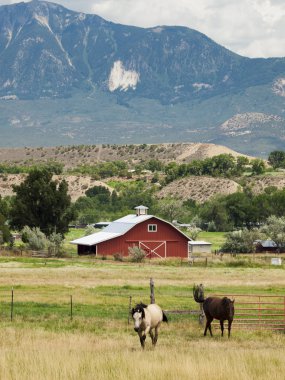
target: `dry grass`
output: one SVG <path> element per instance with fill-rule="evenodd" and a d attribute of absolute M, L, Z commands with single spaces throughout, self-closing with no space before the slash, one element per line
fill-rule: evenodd
<path fill-rule="evenodd" d="M 0 378 L 6 380 L 61 379 L 80 379 L 121 380 L 139 378 L 158 380 L 172 379 L 219 380 L 230 379 L 235 380 L 270 379 L 284 379 L 285 368 L 284 353 L 284 335 L 276 335 L 273 340 L 271 336 L 264 335 L 262 339 L 242 341 L 240 337 L 229 339 L 196 337 L 191 329 L 183 337 L 172 332 L 166 336 L 165 330 L 161 330 L 158 344 L 155 350 L 151 348 L 148 341 L 144 352 L 140 349 L 138 339 L 135 333 L 124 329 L 120 330 L 116 336 L 112 337 L 81 333 L 53 333 L 40 330 L 15 329 L 10 327 L 0 329 Z M 171 330 L 170 325 L 166 330 Z"/>
<path fill-rule="evenodd" d="M 49 285 L 71 287 L 83 287 L 88 288 L 98 286 L 116 286 L 145 284 L 150 277 L 154 277 L 156 282 L 157 286 L 164 286 L 168 285 L 175 286 L 189 286 L 192 288 L 193 283 L 201 282 L 208 286 L 214 287 L 231 286 L 238 287 L 242 286 L 247 287 L 265 287 L 275 284 L 279 286 L 285 286 L 285 278 L 283 269 L 271 268 L 233 268 L 225 267 L 211 268 L 184 266 L 180 267 L 159 265 L 153 265 L 148 263 L 140 264 L 105 262 L 97 260 L 83 261 L 62 260 L 58 261 L 63 263 L 63 267 L 53 267 L 53 262 L 40 260 L 35 264 L 30 264 L 18 262 L 4 262 L 0 263 L 1 276 L 0 279 L 0 286 L 30 285 L 31 286 L 45 286 Z M 220 261 L 217 257 L 215 260 Z"/>

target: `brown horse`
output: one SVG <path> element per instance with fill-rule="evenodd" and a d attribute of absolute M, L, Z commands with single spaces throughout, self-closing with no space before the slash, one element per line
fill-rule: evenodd
<path fill-rule="evenodd" d="M 234 300 L 230 300 L 229 298 L 225 297 L 221 298 L 217 297 L 209 297 L 205 299 L 202 285 L 198 286 L 194 285 L 193 290 L 193 295 L 196 302 L 203 304 L 203 309 L 207 320 L 204 332 L 204 336 L 206 336 L 208 328 L 212 337 L 213 336 L 211 326 L 213 319 L 216 319 L 220 321 L 220 325 L 223 337 L 224 327 L 224 321 L 227 320 L 228 322 L 228 337 L 230 337 L 231 327 L 233 321 L 234 315 Z"/>

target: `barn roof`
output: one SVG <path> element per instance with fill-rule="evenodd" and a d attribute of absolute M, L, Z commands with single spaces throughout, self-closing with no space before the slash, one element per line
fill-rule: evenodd
<path fill-rule="evenodd" d="M 170 223 L 152 215 L 140 215 L 138 216 L 134 214 L 130 214 L 123 217 L 112 222 L 105 228 L 102 231 L 93 233 L 93 234 L 71 241 L 72 244 L 92 246 L 105 241 L 110 240 L 123 235 L 133 228 L 135 226 L 143 222 L 152 218 L 155 218 L 159 220 L 169 224 L 176 229 L 189 240 L 191 240 L 190 238 Z"/>
<path fill-rule="evenodd" d="M 194 246 L 195 245 L 212 245 L 212 243 L 204 241 L 189 241 L 189 244 Z"/>
<path fill-rule="evenodd" d="M 253 242 L 255 243 L 254 244 L 260 243 L 259 244 L 264 248 L 276 248 L 278 245 L 272 240 L 257 240 Z"/>

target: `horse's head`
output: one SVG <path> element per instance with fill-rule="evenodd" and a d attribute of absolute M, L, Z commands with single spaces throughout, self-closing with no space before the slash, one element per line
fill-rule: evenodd
<path fill-rule="evenodd" d="M 145 314 L 144 307 L 147 307 L 147 305 L 141 303 L 141 304 L 136 305 L 136 307 L 132 309 L 132 315 L 134 322 L 134 329 L 137 333 L 139 330 L 140 326 L 142 322 L 145 317 Z"/>

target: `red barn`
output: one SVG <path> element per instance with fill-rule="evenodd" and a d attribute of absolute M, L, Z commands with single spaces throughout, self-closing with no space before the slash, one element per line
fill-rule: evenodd
<path fill-rule="evenodd" d="M 139 206 L 135 208 L 137 214 L 131 214 L 114 221 L 101 231 L 72 241 L 73 244 L 78 244 L 78 255 L 88 254 L 92 253 L 98 255 L 113 255 L 117 253 L 127 257 L 129 247 L 137 246 L 145 250 L 148 257 L 155 258 L 179 257 L 184 258 L 188 258 L 188 242 L 192 240 L 170 223 L 152 215 L 147 214 L 148 207 L 143 206 Z"/>

